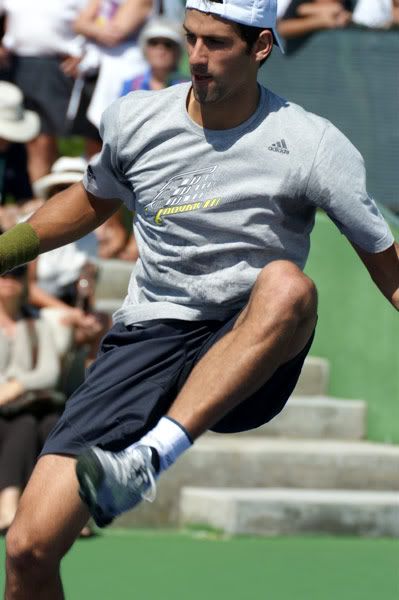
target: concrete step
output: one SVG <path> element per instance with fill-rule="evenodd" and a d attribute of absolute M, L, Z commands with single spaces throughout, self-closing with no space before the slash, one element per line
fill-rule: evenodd
<path fill-rule="evenodd" d="M 156 503 L 152 506 L 145 503 L 121 519 L 123 525 L 145 525 L 176 524 L 178 515 L 178 502 L 180 491 L 185 486 L 245 488 L 262 487 L 272 488 L 339 489 L 378 491 L 399 491 L 399 446 L 394 446 L 362 442 L 289 440 L 277 438 L 216 436 L 201 438 L 171 469 L 160 478 Z"/>
<path fill-rule="evenodd" d="M 97 267 L 97 277 L 95 295 L 96 301 L 109 300 L 115 301 L 119 300 L 119 306 L 126 295 L 130 276 L 136 264 L 129 261 L 114 259 L 103 260 L 99 259 L 96 263 Z"/>
<path fill-rule="evenodd" d="M 320 396 L 292 396 L 281 413 L 270 422 L 259 428 L 246 432 L 235 434 L 235 436 L 269 436 L 302 439 L 314 439 L 359 440 L 364 439 L 366 435 L 367 404 L 363 401 L 357 400 L 344 400 Z"/>
<path fill-rule="evenodd" d="M 355 535 L 374 537 L 390 537 L 399 538 L 399 494 L 395 492 L 377 492 L 334 490 L 251 489 L 231 489 L 197 488 L 183 488 L 180 501 L 180 525 L 201 525 L 220 529 L 230 534 L 245 534 L 271 536 L 278 535 L 292 535 L 305 533 Z"/>
<path fill-rule="evenodd" d="M 305 360 L 299 380 L 294 390 L 293 394 L 299 396 L 324 396 L 328 394 L 328 390 L 330 377 L 330 368 L 329 361 L 324 358 L 312 356 L 308 356 Z"/>

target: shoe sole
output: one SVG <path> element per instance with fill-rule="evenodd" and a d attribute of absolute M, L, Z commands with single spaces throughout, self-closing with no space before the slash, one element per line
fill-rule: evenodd
<path fill-rule="evenodd" d="M 92 450 L 88 450 L 78 458 L 76 466 L 76 472 L 79 483 L 79 496 L 87 506 L 97 526 L 101 528 L 105 527 L 113 521 L 113 517 L 106 516 L 97 503 L 97 499 L 98 491 L 104 479 L 105 475 L 104 470 L 97 456 Z"/>

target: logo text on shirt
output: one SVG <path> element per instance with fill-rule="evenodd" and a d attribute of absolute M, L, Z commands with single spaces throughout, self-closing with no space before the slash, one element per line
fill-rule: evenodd
<path fill-rule="evenodd" d="M 284 139 L 281 139 L 281 140 L 275 143 L 268 147 L 269 150 L 272 151 L 283 154 L 288 154 L 290 153 L 288 149 L 287 145 Z"/>
<path fill-rule="evenodd" d="M 145 207 L 145 214 L 149 217 L 153 217 L 156 224 L 162 224 L 163 220 L 162 216 L 174 215 L 179 213 L 190 212 L 204 208 L 210 208 L 215 207 L 220 203 L 220 198 L 213 198 L 211 190 L 214 186 L 214 181 L 213 174 L 218 166 L 212 166 L 207 168 L 197 170 L 176 175 L 170 179 L 166 183 L 157 194 L 153 201 Z"/>

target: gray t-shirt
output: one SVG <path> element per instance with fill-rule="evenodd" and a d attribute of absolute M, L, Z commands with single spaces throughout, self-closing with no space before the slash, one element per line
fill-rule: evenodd
<path fill-rule="evenodd" d="M 102 123 L 103 151 L 90 165 L 84 179 L 86 190 L 100 198 L 120 198 L 135 214 L 135 232 L 140 254 L 123 306 L 114 315 L 115 320 L 130 324 L 148 320 L 170 318 L 187 320 L 225 319 L 244 306 L 260 270 L 271 261 L 283 259 L 292 261 L 302 269 L 306 263 L 317 207 L 323 208 L 347 238 L 368 252 L 381 252 L 393 244 L 392 234 L 366 189 L 364 164 L 360 154 L 340 131 L 327 121 L 279 97 L 262 87 L 258 109 L 246 122 L 230 130 L 206 130 L 194 123 L 186 111 L 186 99 L 191 85 L 186 83 L 155 92 L 141 91 L 132 93 L 117 101 L 105 112 Z"/>

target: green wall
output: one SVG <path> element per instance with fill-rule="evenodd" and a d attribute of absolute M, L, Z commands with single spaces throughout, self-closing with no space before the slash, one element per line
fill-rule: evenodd
<path fill-rule="evenodd" d="M 367 400 L 368 406 L 368 432 L 371 440 L 399 443 L 399 315 L 375 287 L 366 270 L 347 240 L 324 214 L 319 214 L 313 231 L 311 252 L 306 271 L 316 283 L 319 291 L 319 323 L 311 354 L 329 359 L 331 364 L 331 379 L 329 393 L 336 397 Z M 394 231 L 395 237 L 399 240 L 398 231 Z"/>
<path fill-rule="evenodd" d="M 399 212 L 399 110 L 398 60 L 399 54 L 399 31 L 379 31 L 350 29 L 325 31 L 315 34 L 295 53 L 283 56 L 279 51 L 273 51 L 271 58 L 258 73 L 260 81 L 275 92 L 332 121 L 352 142 L 361 152 L 365 160 L 368 176 L 367 180 L 369 193 L 379 202 Z"/>

